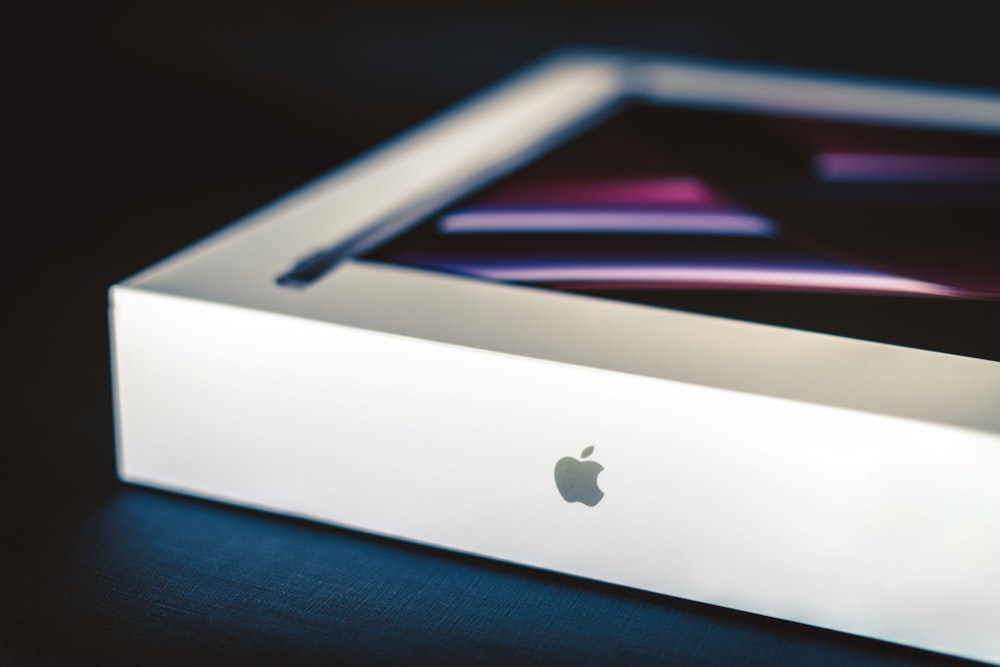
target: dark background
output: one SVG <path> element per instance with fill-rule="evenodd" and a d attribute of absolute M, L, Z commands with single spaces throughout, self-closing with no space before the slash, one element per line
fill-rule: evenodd
<path fill-rule="evenodd" d="M 0 664 L 175 664 L 182 661 L 303 664 L 411 662 L 564 663 L 662 662 L 667 664 L 852 665 L 924 665 L 946 660 L 932 654 L 791 624 L 121 485 L 115 479 L 106 324 L 106 287 L 555 49 L 568 45 L 594 45 L 1000 88 L 1000 11 L 996 2 L 690 2 L 586 4 L 565 2 L 365 3 L 356 7 L 298 0 L 272 3 L 175 1 L 39 4 L 5 12 L 3 96 L 5 181 L 3 363 L 6 413 L 0 462 Z"/>

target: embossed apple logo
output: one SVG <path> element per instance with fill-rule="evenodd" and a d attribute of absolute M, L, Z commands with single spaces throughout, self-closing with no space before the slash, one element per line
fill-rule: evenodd
<path fill-rule="evenodd" d="M 567 502 L 580 502 L 593 508 L 604 497 L 604 493 L 597 484 L 597 477 L 604 469 L 602 465 L 594 461 L 584 461 L 571 457 L 564 457 L 556 463 L 554 471 L 555 482 L 559 492 Z M 587 459 L 593 452 L 595 447 L 589 446 L 582 451 L 581 459 Z"/>

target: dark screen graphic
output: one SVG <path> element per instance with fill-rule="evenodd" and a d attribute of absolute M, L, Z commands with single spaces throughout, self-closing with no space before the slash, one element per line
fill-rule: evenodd
<path fill-rule="evenodd" d="M 1000 136 L 813 120 L 752 113 L 634 105 L 509 177 L 426 220 L 365 255 L 363 259 L 544 288 L 1000 360 Z"/>

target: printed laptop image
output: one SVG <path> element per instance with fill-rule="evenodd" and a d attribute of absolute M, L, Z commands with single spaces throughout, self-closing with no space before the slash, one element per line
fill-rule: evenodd
<path fill-rule="evenodd" d="M 809 330 L 1000 361 L 1000 136 L 735 111 L 633 104 L 520 171 L 433 216 L 362 257 L 367 260 Z"/>

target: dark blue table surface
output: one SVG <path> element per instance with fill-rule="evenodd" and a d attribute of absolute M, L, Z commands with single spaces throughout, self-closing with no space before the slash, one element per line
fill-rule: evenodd
<path fill-rule="evenodd" d="M 395 663 L 761 665 L 931 665 L 951 662 L 929 653 L 747 614 L 303 522 L 293 521 L 139 488 L 119 488 L 94 505 L 42 549 L 27 548 L 3 580 L 0 655 L 2 664 L 182 664 L 190 660 L 247 664 L 391 664 Z"/>

